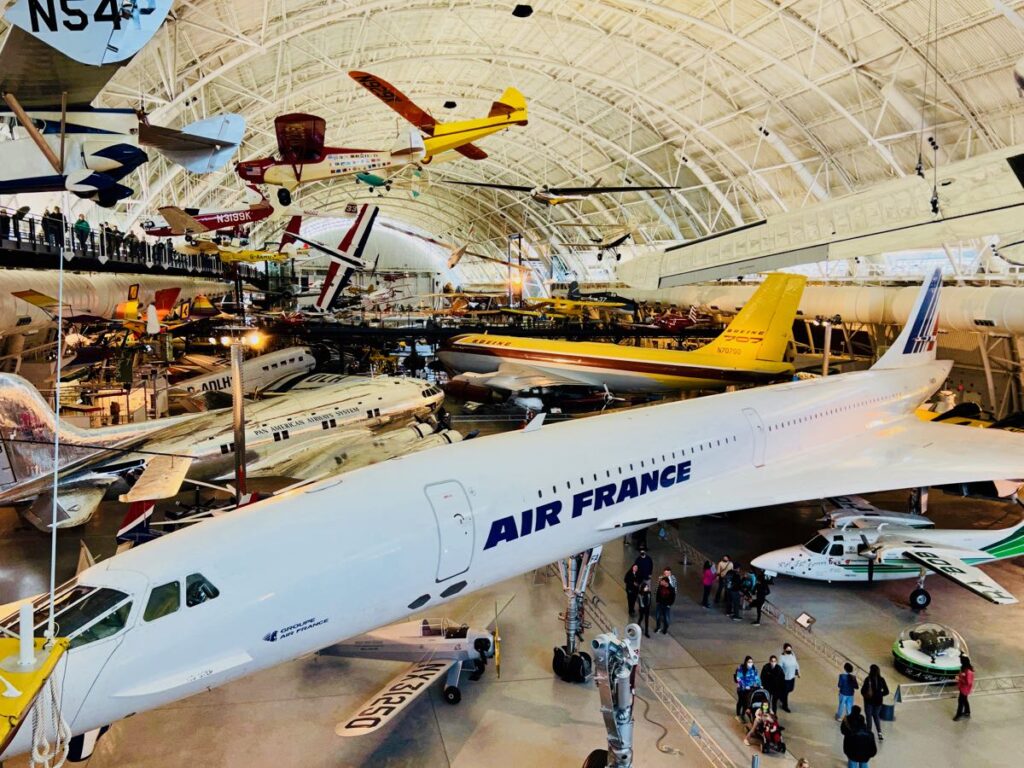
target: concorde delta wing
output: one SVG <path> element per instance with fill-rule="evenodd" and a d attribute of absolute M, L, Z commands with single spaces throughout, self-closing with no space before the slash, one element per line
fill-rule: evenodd
<path fill-rule="evenodd" d="M 423 661 L 402 672 L 390 681 L 375 695 L 364 704 L 349 718 L 336 726 L 336 734 L 345 737 L 361 736 L 374 732 L 393 720 L 417 697 L 429 689 L 432 683 L 444 676 L 457 661 L 447 660 Z"/>
<path fill-rule="evenodd" d="M 922 422 L 913 415 L 863 432 L 833 444 L 825 468 L 815 471 L 817 457 L 814 452 L 805 452 L 773 462 L 769 451 L 756 467 L 753 461 L 730 472 L 705 480 L 701 477 L 699 462 L 692 462 L 690 483 L 702 485 L 699 495 L 691 485 L 685 508 L 674 503 L 671 495 L 627 516 L 620 516 L 605 523 L 603 529 L 627 527 L 645 522 L 708 514 L 843 495 L 947 484 L 1023 477 L 1024 473 L 1024 441 L 1016 434 L 988 429 L 968 430 L 953 425 Z"/>
<path fill-rule="evenodd" d="M 1018 600 L 979 568 L 967 564 L 964 559 L 977 558 L 986 560 L 992 557 L 988 552 L 961 549 L 954 547 L 929 545 L 926 541 L 915 544 L 905 544 L 902 556 L 978 595 L 993 603 L 1001 605 L 1016 604 Z"/>

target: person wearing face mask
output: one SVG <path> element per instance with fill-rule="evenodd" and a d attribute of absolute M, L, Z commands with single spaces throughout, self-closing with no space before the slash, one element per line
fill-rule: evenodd
<path fill-rule="evenodd" d="M 783 647 L 783 654 L 779 660 L 779 664 L 784 672 L 785 684 L 780 697 L 780 705 L 784 711 L 790 712 L 789 703 L 789 695 L 794 690 L 796 678 L 800 676 L 799 665 L 791 644 L 785 643 Z"/>
<path fill-rule="evenodd" d="M 773 655 L 769 659 L 768 663 L 762 667 L 761 674 L 762 686 L 767 690 L 771 697 L 771 709 L 774 714 L 777 710 L 779 699 L 785 695 L 785 676 L 782 667 L 779 665 L 777 656 Z"/>
<path fill-rule="evenodd" d="M 640 577 L 639 568 L 635 563 L 626 573 L 624 577 L 624 583 L 627 597 L 628 611 L 630 617 L 634 616 L 636 602 L 640 589 L 640 587 L 644 580 Z"/>
<path fill-rule="evenodd" d="M 737 687 L 737 696 L 736 715 L 738 720 L 743 721 L 743 711 L 747 707 L 750 694 L 753 689 L 760 687 L 761 683 L 760 679 L 751 656 L 746 656 L 743 662 L 737 669 L 734 675 L 734 680 Z"/>

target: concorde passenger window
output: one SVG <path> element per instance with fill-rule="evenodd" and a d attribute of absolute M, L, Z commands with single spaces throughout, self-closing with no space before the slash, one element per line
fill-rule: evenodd
<path fill-rule="evenodd" d="M 201 574 L 195 573 L 188 576 L 186 582 L 186 606 L 192 607 L 208 601 L 214 599 L 219 596 L 219 590 L 207 579 Z"/>
<path fill-rule="evenodd" d="M 176 612 L 180 606 L 180 581 L 174 581 L 156 587 L 152 590 L 143 615 L 143 619 L 148 622 Z"/>

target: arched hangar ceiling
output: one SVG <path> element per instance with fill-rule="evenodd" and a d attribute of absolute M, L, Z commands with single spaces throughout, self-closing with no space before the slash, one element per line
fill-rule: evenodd
<path fill-rule="evenodd" d="M 272 118 L 287 111 L 311 111 L 328 119 L 328 142 L 340 146 L 389 148 L 403 125 L 384 105 L 346 76 L 349 69 L 366 69 L 393 83 L 440 120 L 481 116 L 506 85 L 515 85 L 527 97 L 531 122 L 479 142 L 491 157 L 430 167 L 418 198 L 396 189 L 379 201 L 389 214 L 451 239 L 491 240 L 498 251 L 507 231 L 528 231 L 536 241 L 579 239 L 580 233 L 552 225 L 581 215 L 596 223 L 629 223 L 650 239 L 690 238 L 915 171 L 923 127 L 935 126 L 940 163 L 1020 141 L 1024 106 L 1010 71 L 1024 52 L 1022 0 L 608 0 L 535 2 L 529 19 L 512 17 L 513 2 L 439 0 L 177 0 L 170 20 L 150 45 L 114 79 L 99 99 L 102 106 L 137 106 L 141 96 L 155 122 L 177 126 L 221 111 L 238 111 L 250 120 L 241 158 L 273 152 Z M 222 205 L 240 203 L 244 190 L 231 169 L 208 177 L 190 177 L 158 158 L 145 167 L 144 193 L 129 214 L 163 203 Z M 521 184 L 676 184 L 685 188 L 672 194 L 630 194 L 616 200 L 595 198 L 579 206 L 544 208 L 518 194 L 436 184 L 440 177 Z M 302 190 L 303 205 L 333 206 L 370 196 L 350 181 Z M 930 150 L 922 157 L 926 168 L 934 161 Z"/>

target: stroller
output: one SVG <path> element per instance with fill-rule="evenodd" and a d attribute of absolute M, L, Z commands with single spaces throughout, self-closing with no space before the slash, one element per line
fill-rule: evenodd
<path fill-rule="evenodd" d="M 761 753 L 766 754 L 786 754 L 786 745 L 782 738 L 782 732 L 784 728 L 778 721 L 777 717 L 773 716 L 767 722 L 759 724 L 754 734 L 761 740 Z M 744 710 L 747 722 L 750 726 L 755 723 L 757 710 L 771 710 L 772 698 L 769 692 L 763 688 L 755 688 L 747 692 L 747 701 Z"/>

